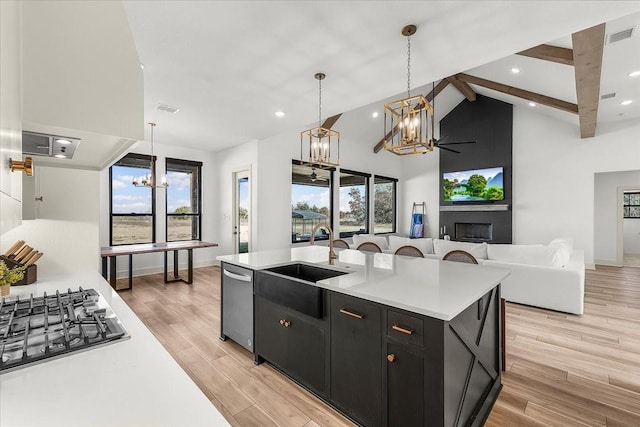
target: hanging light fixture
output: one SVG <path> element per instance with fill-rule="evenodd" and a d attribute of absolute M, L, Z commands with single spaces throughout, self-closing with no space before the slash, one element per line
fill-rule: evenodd
<path fill-rule="evenodd" d="M 426 98 L 421 95 L 411 96 L 410 89 L 410 68 L 411 50 L 410 39 L 417 29 L 416 25 L 407 25 L 402 30 L 402 34 L 407 37 L 407 97 L 403 99 L 384 104 L 384 149 L 398 155 L 417 154 L 423 154 L 434 150 L 434 112 L 433 108 Z"/>
<path fill-rule="evenodd" d="M 300 159 L 302 163 L 313 165 L 334 167 L 339 166 L 339 149 L 340 133 L 330 129 L 322 127 L 322 112 L 321 108 L 322 98 L 322 89 L 321 82 L 327 76 L 323 73 L 316 73 L 314 77 L 319 81 L 319 117 L 318 126 L 301 132 L 301 154 Z M 303 156 L 303 153 L 308 153 L 308 156 Z"/>
<path fill-rule="evenodd" d="M 133 178 L 132 184 L 137 187 L 139 186 L 143 186 L 151 188 L 164 188 L 168 187 L 166 176 L 162 176 L 161 180 L 161 184 L 159 186 L 155 186 L 155 160 L 153 138 L 154 132 L 154 128 L 157 123 L 149 122 L 151 130 L 151 151 L 150 170 L 150 174 L 143 177 L 139 182 L 137 177 Z"/>

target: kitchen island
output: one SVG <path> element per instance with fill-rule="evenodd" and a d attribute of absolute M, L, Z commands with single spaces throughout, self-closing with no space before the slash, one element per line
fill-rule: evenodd
<path fill-rule="evenodd" d="M 444 426 L 483 425 L 501 389 L 500 357 L 500 282 L 510 274 L 508 270 L 434 260 L 338 249 L 336 265 L 328 266 L 328 247 L 312 246 L 217 257 L 222 263 L 222 339 L 226 339 L 225 328 L 225 272 L 229 266 L 250 270 L 254 292 L 255 355 L 257 363 L 265 360 L 361 425 L 372 426 Z M 300 274 L 312 277 L 319 266 L 340 275 L 309 281 L 292 278 L 290 263 L 309 271 Z"/>
<path fill-rule="evenodd" d="M 49 294 L 59 291 L 95 288 L 104 297 L 124 326 L 131 338 L 80 352 L 73 352 L 56 359 L 49 359 L 8 372 L 0 374 L 0 426 L 14 427 L 25 426 L 115 426 L 134 425 L 157 426 L 229 426 L 224 418 L 120 297 L 97 272 L 85 272 L 40 279 L 33 285 L 12 287 L 10 297 Z"/>

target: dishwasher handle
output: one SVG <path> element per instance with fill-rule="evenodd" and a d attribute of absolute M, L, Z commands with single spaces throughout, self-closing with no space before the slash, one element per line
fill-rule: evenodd
<path fill-rule="evenodd" d="M 252 277 L 247 275 L 243 275 L 231 272 L 225 269 L 223 269 L 223 274 L 229 278 L 245 282 L 250 282 L 252 281 Z"/>

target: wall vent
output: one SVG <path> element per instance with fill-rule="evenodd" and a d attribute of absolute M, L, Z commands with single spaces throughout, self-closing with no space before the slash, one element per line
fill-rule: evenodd
<path fill-rule="evenodd" d="M 627 29 L 610 34 L 607 36 L 608 43 L 612 43 L 620 41 L 631 37 L 634 33 L 634 28 L 636 27 L 632 27 Z"/>
<path fill-rule="evenodd" d="M 606 94 L 602 94 L 600 99 L 603 100 L 611 98 L 614 98 L 616 95 L 616 93 L 610 93 Z"/>
<path fill-rule="evenodd" d="M 177 107 L 175 107 L 163 104 L 158 104 L 156 108 L 159 110 L 174 114 L 181 110 Z"/>

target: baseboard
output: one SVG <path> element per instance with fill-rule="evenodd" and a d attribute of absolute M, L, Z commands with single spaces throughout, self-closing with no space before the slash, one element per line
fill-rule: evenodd
<path fill-rule="evenodd" d="M 595 265 L 611 266 L 616 267 L 622 267 L 623 265 L 614 260 L 608 260 L 596 259 L 595 261 Z"/>

